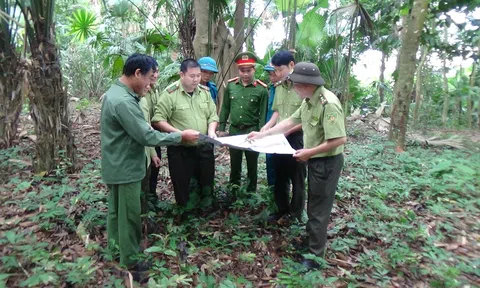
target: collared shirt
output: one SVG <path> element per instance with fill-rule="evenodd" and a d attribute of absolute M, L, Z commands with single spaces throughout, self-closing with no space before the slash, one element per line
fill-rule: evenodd
<path fill-rule="evenodd" d="M 291 82 L 287 80 L 282 81 L 280 85 L 276 86 L 275 93 L 275 99 L 273 103 L 272 109 L 278 112 L 279 116 L 277 122 L 278 123 L 290 117 L 294 112 L 298 110 L 298 109 L 302 103 L 302 100 L 295 91 Z"/>
<path fill-rule="evenodd" d="M 273 83 L 272 82 L 269 86 L 269 92 L 268 105 L 266 118 L 266 122 L 268 122 L 271 118 L 273 114 L 274 110 L 273 112 L 272 108 L 275 97 L 275 84 Z"/>
<path fill-rule="evenodd" d="M 101 117 L 101 156 L 102 178 L 106 184 L 122 184 L 140 181 L 145 177 L 146 167 L 145 146 L 151 146 L 172 145 L 181 143 L 181 133 L 161 133 L 153 129 L 146 121 L 139 104 L 139 98 L 134 92 L 121 82 L 117 80 L 106 93 L 102 104 Z"/>
<path fill-rule="evenodd" d="M 146 121 L 148 125 L 151 125 L 151 107 L 151 96 L 153 92 L 149 93 L 140 99 L 139 104 L 141 108 L 144 115 Z M 145 152 L 147 159 L 147 167 L 150 166 L 152 158 L 158 156 L 154 147 L 145 147 Z"/>
<path fill-rule="evenodd" d="M 181 84 L 180 79 L 167 87 L 160 95 L 159 100 L 154 109 L 154 116 L 151 122 L 167 121 L 170 125 L 179 130 L 192 129 L 199 131 L 200 133 L 207 134 L 209 123 L 218 122 L 218 117 L 216 113 L 216 107 L 206 87 L 202 85 L 198 85 L 191 96 L 186 92 Z"/>
<path fill-rule="evenodd" d="M 238 77 L 231 80 L 228 84 L 225 93 L 220 116 L 220 120 L 219 131 L 225 131 L 227 121 L 230 117 L 230 124 L 236 126 L 242 125 L 251 126 L 259 125 L 261 128 L 265 123 L 268 100 L 268 92 L 265 84 L 256 80 L 245 86 Z"/>
<path fill-rule="evenodd" d="M 214 103 L 217 104 L 217 99 L 218 91 L 217 87 L 215 83 L 211 81 L 208 81 L 205 86 L 209 88 L 209 91 L 211 96 Z"/>
<path fill-rule="evenodd" d="M 308 149 L 316 147 L 330 139 L 338 138 L 346 136 L 344 117 L 342 106 L 338 98 L 331 92 L 322 86 L 319 86 L 316 90 L 311 98 L 303 101 L 300 108 L 290 117 L 295 122 L 302 125 L 304 136 L 304 148 Z M 314 155 L 313 158 L 333 156 L 343 153 L 344 149 L 344 144 L 330 151 Z"/>

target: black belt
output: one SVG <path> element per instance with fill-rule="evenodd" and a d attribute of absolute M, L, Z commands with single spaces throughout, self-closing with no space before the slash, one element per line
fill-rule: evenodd
<path fill-rule="evenodd" d="M 242 130 L 244 130 L 252 127 L 257 126 L 257 124 L 249 125 L 234 125 L 232 124 L 230 125 L 237 129 Z"/>

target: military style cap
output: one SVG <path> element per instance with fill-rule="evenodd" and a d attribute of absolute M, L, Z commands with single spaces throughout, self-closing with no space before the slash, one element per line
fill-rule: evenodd
<path fill-rule="evenodd" d="M 276 71 L 275 70 L 271 62 L 271 61 L 270 59 L 268 63 L 264 68 L 265 71 L 270 71 L 268 72 L 272 71 Z"/>
<path fill-rule="evenodd" d="M 310 62 L 300 62 L 295 65 L 293 72 L 286 78 L 295 83 L 310 84 L 314 85 L 323 86 L 325 83 L 324 79 L 321 77 L 320 72 L 318 66 Z"/>
<path fill-rule="evenodd" d="M 248 52 L 242 52 L 237 55 L 234 60 L 239 67 L 250 66 L 255 66 L 255 65 L 258 60 L 258 58 L 254 53 L 250 52 L 246 51 Z"/>
<path fill-rule="evenodd" d="M 201 70 L 212 71 L 210 72 L 218 73 L 218 69 L 216 63 L 214 59 L 210 57 L 203 57 L 199 59 L 198 62 L 200 65 Z"/>

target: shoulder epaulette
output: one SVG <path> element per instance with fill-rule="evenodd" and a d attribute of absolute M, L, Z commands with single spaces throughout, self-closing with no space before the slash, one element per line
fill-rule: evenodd
<path fill-rule="evenodd" d="M 175 83 L 171 85 L 166 88 L 166 90 L 168 93 L 172 93 L 178 89 L 179 87 L 178 83 Z"/>
<path fill-rule="evenodd" d="M 320 94 L 320 101 L 323 106 L 327 104 L 328 102 L 328 101 L 324 95 L 322 94 Z"/>
<path fill-rule="evenodd" d="M 230 79 L 226 82 L 230 83 L 236 81 L 238 81 L 239 77 L 235 77 L 235 78 Z"/>
<path fill-rule="evenodd" d="M 262 86 L 266 88 L 269 86 L 263 82 L 262 81 L 257 79 L 256 81 Z"/>
<path fill-rule="evenodd" d="M 209 87 L 206 86 L 201 84 L 198 84 L 198 87 L 204 90 L 209 91 L 210 90 Z"/>

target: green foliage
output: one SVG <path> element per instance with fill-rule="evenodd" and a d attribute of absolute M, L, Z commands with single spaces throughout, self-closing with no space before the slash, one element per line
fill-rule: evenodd
<path fill-rule="evenodd" d="M 70 20 L 70 34 L 74 35 L 75 40 L 83 41 L 88 38 L 95 34 L 95 29 L 97 25 L 96 22 L 96 18 L 94 14 L 90 12 L 85 9 L 79 9 L 74 11 L 72 17 L 68 20 Z"/>

